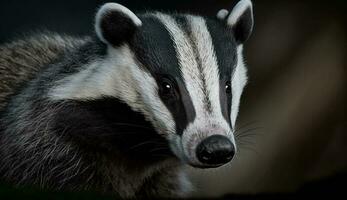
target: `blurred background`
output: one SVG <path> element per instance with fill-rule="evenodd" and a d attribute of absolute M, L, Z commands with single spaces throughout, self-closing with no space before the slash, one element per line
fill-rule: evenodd
<path fill-rule="evenodd" d="M 303 192 L 334 192 L 341 188 L 346 189 L 347 155 L 347 107 L 346 73 L 347 65 L 347 1 L 341 0 L 320 1 L 306 0 L 297 1 L 293 0 L 254 0 L 255 28 L 252 36 L 245 46 L 245 56 L 249 71 L 249 83 L 242 98 L 237 131 L 240 152 L 236 159 L 230 164 L 217 169 L 206 170 L 190 169 L 190 175 L 196 187 L 195 196 L 214 197 L 229 194 L 245 194 Z M 107 1 L 87 0 L 64 1 L 60 0 L 28 0 L 24 1 L 14 0 L 1 0 L 0 5 L 0 44 L 35 31 L 46 30 L 77 36 L 93 34 L 93 18 L 97 7 Z M 233 0 L 206 1 L 192 0 L 177 0 L 173 1 L 151 0 L 123 0 L 117 1 L 134 11 L 154 10 L 187 12 L 213 16 L 222 8 L 231 9 L 237 1 Z"/>

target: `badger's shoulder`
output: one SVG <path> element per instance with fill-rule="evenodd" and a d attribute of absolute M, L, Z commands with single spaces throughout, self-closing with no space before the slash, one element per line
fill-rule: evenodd
<path fill-rule="evenodd" d="M 76 48 L 84 43 L 85 39 L 68 36 L 62 36 L 57 34 L 48 34 L 39 34 L 24 38 L 0 45 L 0 110 L 5 106 L 7 97 L 15 92 L 15 91 L 22 83 L 27 81 L 33 77 L 42 67 L 52 62 L 65 52 L 72 49 Z"/>

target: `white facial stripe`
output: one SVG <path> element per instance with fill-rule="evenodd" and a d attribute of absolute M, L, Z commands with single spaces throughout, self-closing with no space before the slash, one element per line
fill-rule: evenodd
<path fill-rule="evenodd" d="M 220 94 L 219 70 L 217 60 L 212 42 L 211 36 L 207 28 L 205 20 L 201 17 L 193 16 L 187 16 L 187 19 L 192 31 L 191 31 L 194 44 L 197 49 L 198 59 L 200 60 L 199 64 L 202 69 L 202 75 L 204 78 L 206 83 L 205 88 L 207 92 L 208 97 L 208 101 L 210 101 L 211 105 L 212 112 L 208 114 L 213 115 L 213 118 L 219 117 L 223 117 L 222 114 L 220 100 Z"/>
<path fill-rule="evenodd" d="M 162 130 L 162 133 L 175 133 L 175 124 L 171 114 L 159 98 L 157 91 L 157 84 L 153 77 L 147 72 L 141 69 L 138 63 L 134 58 L 134 54 L 126 44 L 118 48 L 108 47 L 108 56 L 101 60 L 97 60 L 93 61 L 78 73 L 72 74 L 57 82 L 56 87 L 52 88 L 48 95 L 53 100 L 92 100 L 99 99 L 105 96 L 115 97 L 125 102 L 135 110 L 143 113 L 153 124 L 158 130 Z"/>
<path fill-rule="evenodd" d="M 234 128 L 237 117 L 239 109 L 240 99 L 244 88 L 247 82 L 247 70 L 244 63 L 242 54 L 243 46 L 241 45 L 237 47 L 237 65 L 235 70 L 231 81 L 232 89 L 232 104 L 230 116 L 233 126 Z"/>

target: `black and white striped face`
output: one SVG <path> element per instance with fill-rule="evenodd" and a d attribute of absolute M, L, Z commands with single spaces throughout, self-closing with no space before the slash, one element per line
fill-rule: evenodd
<path fill-rule="evenodd" d="M 77 99 L 84 98 L 95 99 L 105 96 L 113 96 L 127 103 L 133 110 L 141 112 L 153 125 L 159 134 L 166 138 L 173 153 L 183 161 L 197 167 L 215 167 L 226 163 L 231 160 L 236 150 L 236 146 L 233 134 L 238 111 L 240 97 L 247 80 L 245 67 L 242 56 L 242 45 L 248 38 L 253 27 L 252 6 L 250 0 L 241 0 L 230 13 L 226 10 L 219 11 L 216 18 L 208 18 L 192 15 L 171 15 L 158 12 L 144 14 L 137 16 L 125 7 L 114 3 L 108 3 L 101 7 L 97 14 L 96 21 L 96 32 L 100 40 L 107 44 L 108 48 L 107 57 L 91 64 L 90 69 L 74 78 L 74 84 L 93 72 L 93 83 L 87 86 L 76 88 L 70 85 L 72 81 L 66 81 L 64 87 L 56 88 L 52 95 L 56 98 L 67 95 L 73 96 Z M 96 65 L 99 69 L 96 73 L 92 70 Z"/>

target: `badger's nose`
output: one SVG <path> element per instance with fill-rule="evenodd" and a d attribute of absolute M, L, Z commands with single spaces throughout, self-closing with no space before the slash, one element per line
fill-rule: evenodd
<path fill-rule="evenodd" d="M 226 163 L 230 161 L 233 157 L 235 153 L 235 149 L 233 144 L 232 143 L 227 137 L 220 135 L 213 135 L 203 140 L 197 147 L 196 151 L 197 157 L 200 162 L 204 164 L 213 165 L 221 165 Z"/>

